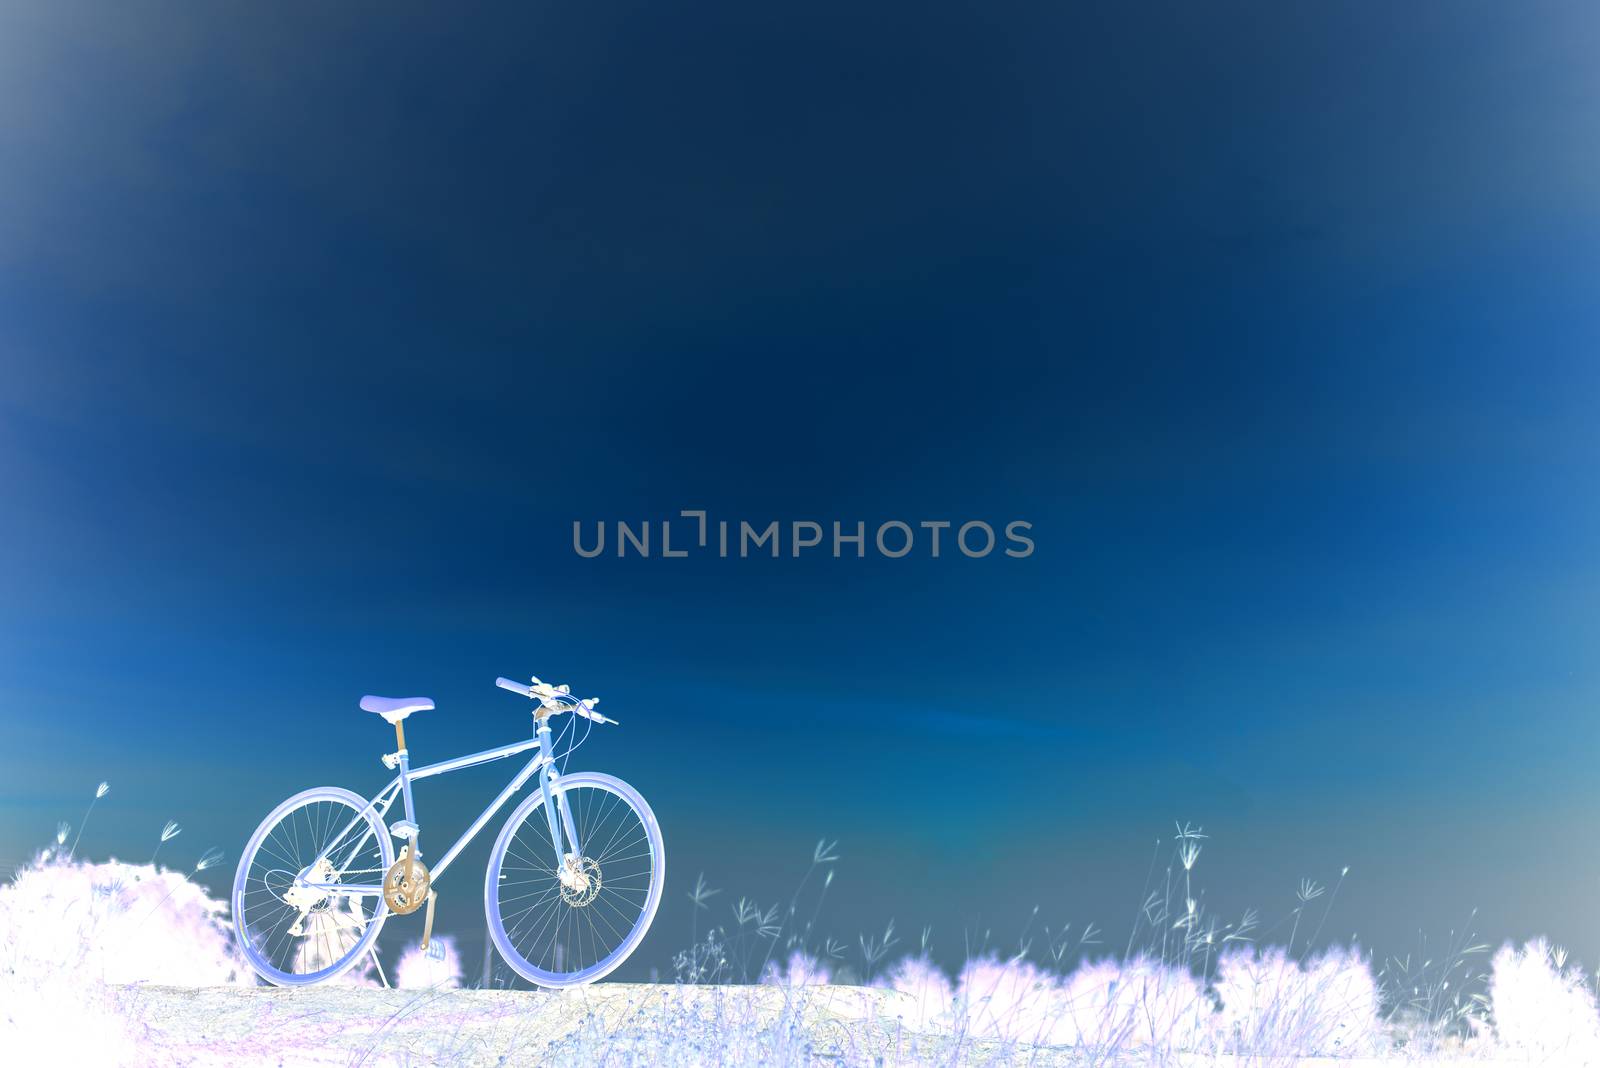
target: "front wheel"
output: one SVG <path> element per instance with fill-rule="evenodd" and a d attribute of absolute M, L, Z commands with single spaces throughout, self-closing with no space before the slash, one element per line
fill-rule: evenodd
<path fill-rule="evenodd" d="M 629 784 L 606 774 L 584 772 L 561 776 L 551 791 L 559 814 L 557 825 L 575 831 L 581 852 L 564 840 L 559 850 L 553 844 L 542 791 L 533 793 L 509 816 L 494 845 L 486 874 L 485 903 L 489 934 L 500 954 L 519 975 L 538 986 L 557 988 L 580 985 L 600 979 L 620 965 L 640 943 L 656 914 L 664 878 L 664 850 L 660 829 L 648 804 Z"/>

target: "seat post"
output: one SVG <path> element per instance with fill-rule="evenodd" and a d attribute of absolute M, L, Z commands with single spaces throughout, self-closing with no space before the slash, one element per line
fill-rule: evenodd
<path fill-rule="evenodd" d="M 397 749 L 401 751 L 405 750 L 406 746 L 403 728 L 403 720 L 396 720 L 394 724 L 397 738 Z"/>

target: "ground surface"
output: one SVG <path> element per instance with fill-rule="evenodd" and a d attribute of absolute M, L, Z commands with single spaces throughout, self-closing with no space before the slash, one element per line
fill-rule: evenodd
<path fill-rule="evenodd" d="M 770 1053 L 790 1060 L 809 1046 L 816 1057 L 849 1061 L 907 1038 L 896 1017 L 906 1013 L 905 996 L 892 991 L 850 987 L 816 987 L 798 994 L 778 987 L 682 987 L 623 984 L 601 984 L 565 992 L 448 990 L 414 991 L 327 986 L 314 989 L 129 987 L 123 1005 L 147 1030 L 148 1050 L 162 1059 L 182 1063 L 382 1064 L 543 1065 L 602 1050 L 624 1063 L 649 1060 L 647 1047 L 660 1046 L 703 1063 L 723 1052 L 741 1061 L 738 1050 L 717 1045 L 720 1036 L 750 1046 L 742 1052 L 756 1057 L 770 1043 Z"/>
<path fill-rule="evenodd" d="M 909 996 L 891 990 L 819 985 L 795 992 L 781 987 L 688 987 L 605 983 L 566 992 L 446 990 L 414 991 L 329 986 L 314 989 L 129 987 L 120 992 L 125 1012 L 140 1022 L 150 1063 L 210 1065 L 433 1065 L 666 1064 L 1099 1065 L 1103 1068 L 1150 1063 L 1149 1058 L 1103 1060 L 1075 1050 L 1032 1047 L 919 1032 L 905 1023 L 915 1017 Z M 1161 1064 L 1244 1068 L 1234 1057 L 1178 1057 Z M 1281 1063 L 1349 1068 L 1377 1062 L 1292 1058 Z M 1523 1063 L 1427 1059 L 1424 1065 Z"/>

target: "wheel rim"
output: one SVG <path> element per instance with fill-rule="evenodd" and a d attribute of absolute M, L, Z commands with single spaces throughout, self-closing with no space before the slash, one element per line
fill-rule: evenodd
<path fill-rule="evenodd" d="M 388 912 L 380 897 L 330 894 L 295 887 L 295 874 L 305 872 L 318 882 L 380 883 L 393 856 L 386 830 L 374 812 L 358 820 L 367 803 L 346 790 L 312 790 L 289 799 L 265 819 L 247 845 L 236 876 L 233 905 L 236 932 L 245 955 L 259 975 L 278 985 L 300 985 L 325 981 L 351 968 L 371 946 Z M 326 851 L 326 859 L 313 874 L 313 862 Z"/>
<path fill-rule="evenodd" d="M 558 869 L 541 794 L 532 795 L 508 820 L 496 843 L 487 875 L 486 902 L 491 936 L 504 958 L 524 978 L 543 986 L 571 986 L 601 978 L 623 962 L 646 932 L 658 905 L 664 865 L 659 829 L 647 804 L 627 785 L 606 776 L 575 775 L 562 778 L 562 786 L 584 853 Z"/>

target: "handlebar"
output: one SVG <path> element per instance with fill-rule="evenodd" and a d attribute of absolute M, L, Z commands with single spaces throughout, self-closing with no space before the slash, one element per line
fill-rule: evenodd
<path fill-rule="evenodd" d="M 541 702 L 543 709 L 553 715 L 568 711 L 597 723 L 614 724 L 618 722 L 599 713 L 592 707 L 600 702 L 598 698 L 582 699 L 572 696 L 567 686 L 556 686 L 541 682 L 536 676 L 532 680 L 532 685 L 526 685 L 505 677 L 498 677 L 495 682 L 498 687 Z"/>

